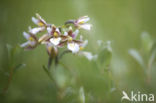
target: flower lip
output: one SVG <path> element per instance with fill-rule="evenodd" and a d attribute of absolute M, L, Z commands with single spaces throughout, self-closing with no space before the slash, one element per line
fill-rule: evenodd
<path fill-rule="evenodd" d="M 80 49 L 78 44 L 73 42 L 67 44 L 67 48 L 73 52 L 71 53 L 77 53 L 79 50 Z"/>
<path fill-rule="evenodd" d="M 56 46 L 60 43 L 61 39 L 60 37 L 56 38 L 52 38 L 51 37 L 50 42 Z"/>
<path fill-rule="evenodd" d="M 92 25 L 90 24 L 82 24 L 84 25 L 79 25 L 79 29 L 80 28 L 87 30 L 91 30 Z"/>

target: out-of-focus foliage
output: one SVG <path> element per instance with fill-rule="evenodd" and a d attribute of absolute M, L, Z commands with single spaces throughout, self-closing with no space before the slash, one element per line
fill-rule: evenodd
<path fill-rule="evenodd" d="M 138 62 L 143 69 L 146 75 L 144 76 L 147 76 L 147 82 L 150 82 L 151 78 L 151 74 L 154 63 L 156 59 L 156 50 L 154 41 L 147 32 L 143 32 L 141 36 L 142 47 L 140 53 L 138 50 L 132 49 L 129 50 L 129 54 L 137 61 L 135 62 Z"/>
<path fill-rule="evenodd" d="M 155 44 L 156 36 L 156 22 L 155 20 L 156 16 L 155 9 L 156 11 L 155 0 L 63 0 L 22 0 L 1 0 L 0 5 L 0 103 L 61 103 L 121 103 L 122 91 L 129 93 L 132 91 L 144 93 L 151 93 L 156 94 L 156 82 L 154 78 L 156 78 L 156 42 Z M 97 60 L 89 61 L 84 57 L 80 57 L 73 55 L 65 54 L 57 68 L 48 70 L 46 67 L 48 55 L 47 54 L 44 46 L 39 47 L 32 51 L 23 52 L 23 51 L 15 45 L 23 43 L 24 39 L 22 35 L 22 31 L 27 31 L 27 26 L 32 25 L 31 18 L 35 13 L 39 13 L 45 19 L 49 22 L 56 24 L 56 26 L 69 19 L 73 19 L 87 14 L 91 19 L 91 24 L 93 24 L 92 30 L 88 33 L 84 31 L 79 33 L 89 40 L 86 50 L 92 51 L 94 54 L 98 54 Z M 10 68 L 13 67 L 16 72 L 14 72 L 10 83 L 6 92 L 4 94 L 3 89 L 7 87 L 10 73 Z M 97 40 L 102 40 L 104 45 L 98 46 Z M 109 44 L 108 40 L 111 40 L 111 50 Z M 123 102 L 127 102 L 125 99 Z M 87 35 L 82 35 L 86 33 Z"/>

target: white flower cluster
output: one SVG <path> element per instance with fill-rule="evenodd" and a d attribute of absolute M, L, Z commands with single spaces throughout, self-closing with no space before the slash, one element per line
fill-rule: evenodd
<path fill-rule="evenodd" d="M 24 32 L 23 33 L 24 36 L 27 40 L 28 41 L 22 44 L 21 43 L 21 47 L 25 48 L 25 50 L 29 50 L 33 49 L 39 45 L 41 44 L 45 44 L 48 52 L 49 56 L 54 57 L 56 57 L 58 54 L 58 49 L 61 48 L 67 47 L 68 50 L 75 54 L 83 55 L 84 56 L 90 60 L 91 60 L 97 57 L 96 56 L 89 52 L 83 51 L 82 51 L 84 47 L 88 44 L 88 40 L 83 40 L 82 34 L 81 36 L 80 34 L 79 39 L 77 39 L 79 32 L 80 29 L 90 30 L 91 28 L 91 24 L 86 23 L 91 19 L 87 16 L 84 16 L 79 18 L 76 20 L 69 20 L 62 26 L 57 27 L 53 24 L 48 24 L 44 19 L 43 20 L 39 14 L 36 14 L 36 17 L 32 17 L 32 21 L 38 26 L 34 28 L 29 27 L 29 29 L 28 33 Z M 37 37 L 37 35 L 39 32 L 43 32 L 46 33 L 41 36 L 42 37 Z"/>

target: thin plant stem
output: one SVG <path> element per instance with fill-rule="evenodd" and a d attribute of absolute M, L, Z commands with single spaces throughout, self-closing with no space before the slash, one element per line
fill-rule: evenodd
<path fill-rule="evenodd" d="M 72 52 L 70 50 L 66 50 L 64 51 L 60 54 L 58 58 L 59 60 L 66 54 Z"/>
<path fill-rule="evenodd" d="M 10 68 L 10 71 L 8 81 L 6 86 L 3 90 L 3 94 L 5 94 L 7 92 L 11 82 L 13 76 L 13 72 L 14 68 L 12 68 L 14 67 Z"/>
<path fill-rule="evenodd" d="M 50 55 L 48 61 L 48 66 L 47 66 L 48 68 L 49 70 L 52 64 L 53 59 Z"/>

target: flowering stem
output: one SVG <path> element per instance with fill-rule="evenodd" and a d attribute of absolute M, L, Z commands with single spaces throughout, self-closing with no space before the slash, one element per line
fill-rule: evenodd
<path fill-rule="evenodd" d="M 153 64 L 148 64 L 147 71 L 147 83 L 150 84 L 151 82 L 151 65 Z"/>
<path fill-rule="evenodd" d="M 74 20 L 69 20 L 65 22 L 65 25 L 69 24 L 73 24 L 74 22 Z"/>
<path fill-rule="evenodd" d="M 7 91 L 11 82 L 13 76 L 13 72 L 14 68 L 10 68 L 10 70 L 8 82 L 6 86 L 3 90 L 3 93 L 4 95 Z"/>
<path fill-rule="evenodd" d="M 70 53 L 72 51 L 68 50 L 63 51 L 59 56 L 58 59 L 60 60 L 66 53 Z"/>
<path fill-rule="evenodd" d="M 56 56 L 55 59 L 55 66 L 56 68 L 59 62 L 58 57 L 58 56 Z"/>
<path fill-rule="evenodd" d="M 50 69 L 50 66 L 51 68 L 53 58 L 50 56 L 49 55 L 48 63 L 48 67 L 47 65 L 48 69 Z"/>

